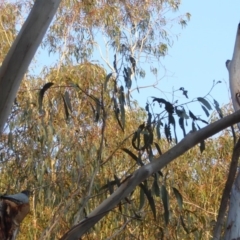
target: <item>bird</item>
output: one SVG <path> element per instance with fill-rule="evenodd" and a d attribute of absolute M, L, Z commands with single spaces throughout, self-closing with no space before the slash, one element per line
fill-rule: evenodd
<path fill-rule="evenodd" d="M 240 24 L 239 22 L 238 26 L 236 38 L 235 43 L 232 60 L 227 60 L 226 62 L 226 66 L 228 70 L 229 74 L 229 82 L 231 95 L 234 111 L 236 111 L 240 110 Z M 237 124 L 239 129 L 240 131 L 240 122 Z"/>
<path fill-rule="evenodd" d="M 12 222 L 15 226 L 19 226 L 20 224 L 26 216 L 30 211 L 29 198 L 31 192 L 29 190 L 25 190 L 21 192 L 16 194 L 10 195 L 4 195 L 0 196 L 0 198 L 2 201 L 2 208 L 4 211 L 4 215 L 7 220 L 8 218 L 7 222 Z"/>
<path fill-rule="evenodd" d="M 4 195 L 0 196 L 1 199 L 3 199 L 11 201 L 16 203 L 17 204 L 24 204 L 29 203 L 30 190 L 29 192 L 29 190 L 25 190 L 21 192 L 16 194 L 10 195 Z"/>

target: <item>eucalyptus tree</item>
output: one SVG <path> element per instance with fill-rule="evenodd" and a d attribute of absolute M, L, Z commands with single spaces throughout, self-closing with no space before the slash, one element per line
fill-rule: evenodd
<path fill-rule="evenodd" d="M 78 239 L 97 223 L 95 230 L 88 233 L 91 238 L 104 238 L 108 236 L 131 237 L 134 229 L 141 229 L 139 237 L 149 237 L 144 229 L 150 227 L 147 222 L 137 224 L 148 212 L 144 200 L 148 202 L 154 222 L 159 216 L 157 224 L 164 220 L 169 225 L 169 229 L 174 228 L 180 224 L 185 232 L 181 236 L 195 232 L 197 237 L 201 236 L 201 231 L 195 231 L 194 224 L 186 226 L 185 218 L 194 218 L 182 210 L 182 195 L 176 185 L 165 185 L 168 180 L 168 171 L 162 168 L 200 142 L 200 151 L 204 151 L 206 147 L 205 139 L 239 121 L 240 112 L 224 117 L 216 99 L 211 102 L 202 97 L 197 98 L 207 116 L 214 106 L 221 119 L 199 130 L 199 122 L 208 123 L 203 119 L 195 116 L 193 112 L 186 112 L 184 106 L 173 103 L 161 98 L 153 97 L 153 104 L 166 107 L 164 111 L 153 113 L 149 102 L 144 111 L 135 104 L 131 96 L 133 80 L 145 75 L 141 62 L 142 57 L 148 61 L 157 60 L 166 54 L 168 48 L 172 43 L 165 26 L 169 24 L 166 18 L 168 10 L 178 10 L 180 1 L 75 1 L 71 0 L 62 2 L 55 0 L 40 1 L 36 0 L 30 14 L 13 44 L 0 69 L 0 97 L 0 125 L 2 130 L 11 108 L 11 113 L 2 137 L 2 159 L 5 163 L 4 167 L 6 176 L 1 189 L 15 179 L 17 189 L 24 185 L 34 189 L 32 216 L 26 220 L 26 224 L 33 221 L 34 231 L 25 225 L 24 238 L 49 239 L 47 238 Z M 13 106 L 17 90 L 31 60 L 40 42 L 51 53 L 59 53 L 60 60 L 53 69 L 47 69 L 46 74 L 35 78 L 28 74 L 23 81 Z M 104 69 L 103 65 L 90 63 L 91 54 L 98 45 L 99 32 L 106 38 L 106 49 L 110 47 L 113 52 L 112 61 L 107 59 L 100 50 L 101 58 L 108 70 Z M 169 191 L 173 194 L 178 202 L 179 212 L 174 212 L 174 218 L 170 219 Z M 178 144 L 176 132 L 177 119 L 185 137 Z M 191 15 L 187 14 L 174 20 L 184 26 Z M 189 175 L 196 179 L 203 173 L 194 168 Z M 185 128 L 186 121 L 191 121 L 192 131 L 187 135 Z M 44 40 L 43 36 L 54 16 L 54 19 Z M 162 206 L 162 215 L 156 211 L 156 206 Z M 238 156 L 238 145 L 233 154 L 235 160 Z M 211 169 L 215 165 L 214 158 L 207 168 Z M 109 213 L 110 220 L 99 221 Z M 160 135 L 164 131 L 166 139 L 160 141 Z M 159 237 L 167 232 L 159 231 L 155 237 Z M 188 162 L 187 167 L 198 166 Z M 182 93 L 187 96 L 186 90 L 181 88 Z M 163 205 L 155 200 L 160 197 Z M 152 68 L 153 73 L 157 73 L 157 68 Z M 100 229 L 106 229 L 103 234 Z M 207 165 L 203 158 L 202 163 Z M 208 236 L 209 231 L 203 235 Z"/>

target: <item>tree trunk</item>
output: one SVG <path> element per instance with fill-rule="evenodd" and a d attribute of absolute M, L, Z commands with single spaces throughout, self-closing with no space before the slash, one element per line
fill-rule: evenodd
<path fill-rule="evenodd" d="M 225 235 L 224 239 L 226 240 L 239 239 L 240 237 L 240 173 L 239 171 L 237 177 L 235 180 L 231 193 L 230 200 L 229 211 L 228 215 L 226 228 Z"/>
<path fill-rule="evenodd" d="M 56 12 L 61 0 L 36 0 L 32 9 L 20 32 L 15 40 L 1 66 L 0 71 L 0 134 L 2 133 L 4 125 L 11 110 L 12 105 L 18 89 L 23 77 L 27 70 L 30 63 L 48 28 Z"/>

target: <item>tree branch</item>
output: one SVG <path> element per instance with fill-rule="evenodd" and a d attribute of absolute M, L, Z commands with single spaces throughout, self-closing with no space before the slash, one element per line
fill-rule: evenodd
<path fill-rule="evenodd" d="M 178 144 L 162 155 L 150 163 L 142 167 L 137 170 L 127 179 L 122 184 L 115 192 L 101 203 L 97 208 L 78 224 L 75 226 L 60 239 L 63 240 L 73 240 L 78 239 L 92 227 L 112 209 L 123 199 L 129 195 L 140 183 L 156 172 L 187 151 L 193 147 L 197 144 L 224 129 L 236 123 L 240 122 L 240 110 L 234 113 L 207 126 L 196 132 L 190 133 L 182 140 Z"/>
<path fill-rule="evenodd" d="M 25 73 L 26 72 L 31 61 L 47 30 L 56 12 L 61 0 L 36 0 L 32 9 L 20 32 L 15 40 L 8 53 L 0 69 L 0 133 L 2 132 L 4 125 L 11 110 L 12 105 L 18 89 Z"/>

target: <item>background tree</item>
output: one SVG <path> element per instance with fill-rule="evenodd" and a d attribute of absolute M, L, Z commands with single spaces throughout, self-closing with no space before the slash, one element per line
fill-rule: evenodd
<path fill-rule="evenodd" d="M 93 231 L 88 232 L 86 238 L 130 238 L 151 238 L 154 227 L 155 238 L 201 237 L 210 238 L 212 223 L 215 219 L 221 194 L 222 182 L 226 174 L 225 161 L 229 161 L 230 132 L 225 131 L 220 138 L 211 140 L 204 144 L 204 139 L 238 121 L 240 113 L 236 113 L 187 136 L 175 146 L 176 138 L 175 131 L 178 119 L 184 134 L 186 121 L 191 122 L 192 130 L 197 130 L 199 122 L 204 120 L 184 110 L 184 105 L 168 102 L 164 99 L 154 98 L 154 102 L 165 107 L 164 111 L 159 113 L 153 112 L 150 101 L 144 110 L 134 103 L 131 95 L 134 77 L 144 77 L 144 70 L 141 66 L 141 57 L 158 59 L 166 54 L 170 37 L 164 28 L 167 23 L 162 14 L 167 9 L 177 9 L 179 2 L 134 1 L 92 2 L 65 1 L 60 7 L 43 45 L 51 52 L 60 52 L 60 64 L 46 70 L 41 76 L 35 77 L 28 74 L 23 81 L 2 135 L 1 156 L 3 164 L 1 187 L 3 191 L 9 188 L 14 180 L 16 189 L 27 187 L 35 190 L 32 199 L 32 212 L 22 228 L 22 239 L 40 239 L 59 238 L 73 225 L 81 223 L 74 228 L 62 239 L 77 239 L 91 227 L 93 223 L 98 222 Z M 105 65 L 91 63 L 88 59 L 96 43 L 96 29 L 100 29 L 108 40 L 106 48 L 112 47 L 113 57 L 111 62 L 102 55 Z M 200 97 L 196 99 L 202 104 L 207 115 L 213 106 L 222 114 L 216 101 L 209 102 Z M 198 148 L 194 148 L 186 155 L 180 155 L 198 143 L 201 143 L 201 150 L 207 150 L 201 155 Z M 176 163 L 160 169 L 178 156 Z M 185 18 L 179 18 L 182 25 L 186 24 Z M 97 221 L 109 212 L 104 221 Z M 111 198 L 99 205 L 111 193 Z M 164 131 L 166 139 L 159 138 Z M 110 72 L 104 69 L 106 65 L 110 68 Z M 209 185 L 209 171 L 212 177 Z M 185 96 L 187 90 L 181 89 Z M 211 198 L 218 194 L 219 198 Z M 22 7 L 28 7 L 27 2 Z M 107 202 L 107 208 L 102 207 Z M 152 68 L 154 74 L 157 69 Z M 88 214 L 96 208 L 95 212 Z"/>

